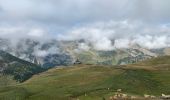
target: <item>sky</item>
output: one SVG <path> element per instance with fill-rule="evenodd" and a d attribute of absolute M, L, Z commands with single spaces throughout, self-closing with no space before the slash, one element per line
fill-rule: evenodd
<path fill-rule="evenodd" d="M 170 46 L 170 12 L 169 14 L 170 6 L 170 0 L 0 0 L 0 37 L 11 38 L 9 39 L 27 38 L 29 37 L 38 39 L 55 38 L 59 40 L 75 40 L 82 39 L 86 40 L 86 44 L 81 44 L 79 45 L 88 49 L 88 44 L 92 44 L 95 49 L 100 50 L 111 50 L 115 48 L 127 48 L 131 44 L 137 43 L 144 47 L 149 48 L 161 48 Z"/>

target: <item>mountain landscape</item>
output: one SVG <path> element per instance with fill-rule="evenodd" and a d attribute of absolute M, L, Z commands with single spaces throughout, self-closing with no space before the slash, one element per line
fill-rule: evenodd
<path fill-rule="evenodd" d="M 170 0 L 0 0 L 0 100 L 170 100 L 170 15 L 169 11 L 170 7 Z"/>
<path fill-rule="evenodd" d="M 30 39 L 23 40 L 17 44 L 17 47 L 10 45 L 10 41 L 2 41 L 2 38 L 0 44 L 2 48 L 0 52 L 0 58 L 1 63 L 0 72 L 0 99 L 5 100 L 45 100 L 50 98 L 50 100 L 67 100 L 69 99 L 74 100 L 78 99 L 85 100 L 102 100 L 102 98 L 109 99 L 110 96 L 114 95 L 117 89 L 122 89 L 126 93 L 137 98 L 142 98 L 143 94 L 148 94 L 160 97 L 162 93 L 168 94 L 170 93 L 169 80 L 170 74 L 169 70 L 170 66 L 169 62 L 170 58 L 168 52 L 169 54 L 169 48 L 153 49 L 149 49 L 143 48 L 138 45 L 134 45 L 130 48 L 124 49 L 116 49 L 109 51 L 99 51 L 94 49 L 84 50 L 80 49 L 78 45 L 82 42 L 72 41 L 63 41 L 51 40 L 43 44 L 37 41 L 34 41 Z M 80 64 L 73 63 L 77 60 L 82 63 Z M 40 54 L 36 54 L 37 50 Z M 141 88 L 136 88 L 139 86 Z"/>
<path fill-rule="evenodd" d="M 136 44 L 137 45 L 132 45 L 128 48 L 124 48 L 111 50 L 107 51 L 99 50 L 95 50 L 94 48 L 88 49 L 90 50 L 85 50 L 81 48 L 82 41 L 65 41 L 49 40 L 46 42 L 42 43 L 39 41 L 28 39 L 24 39 L 19 41 L 14 45 L 10 45 L 10 41 L 9 40 L 1 39 L 0 44 L 3 50 L 10 54 L 19 58 L 35 64 L 40 65 L 44 67 L 51 67 L 63 65 L 68 65 L 73 64 L 73 62 L 77 59 L 79 59 L 82 63 L 87 64 L 91 64 L 110 65 L 116 65 L 133 63 L 154 57 L 161 56 L 169 55 L 168 48 L 162 48 L 154 50 L 155 49 L 150 49 L 144 48 Z"/>

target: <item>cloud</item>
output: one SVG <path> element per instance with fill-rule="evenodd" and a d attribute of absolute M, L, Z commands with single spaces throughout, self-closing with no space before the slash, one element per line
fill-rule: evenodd
<path fill-rule="evenodd" d="M 77 40 L 84 39 L 86 44 L 91 44 L 91 48 L 92 47 L 97 50 L 102 50 L 106 51 L 108 50 L 112 50 L 116 48 L 128 48 L 133 45 L 138 44 L 143 47 L 151 49 L 156 48 L 160 48 L 169 47 L 170 45 L 170 26 L 168 25 L 162 24 L 164 25 L 147 25 L 147 23 L 140 22 L 138 21 L 125 20 L 123 21 L 113 21 L 96 23 L 83 26 L 74 28 L 73 29 L 68 31 L 69 32 L 63 35 L 59 35 L 60 40 L 61 39 L 72 40 Z"/>
<path fill-rule="evenodd" d="M 169 47 L 170 46 L 170 42 L 169 39 L 170 41 L 170 36 L 169 35 L 155 36 L 149 35 L 146 35 L 142 36 L 138 36 L 132 41 L 139 44 L 143 47 L 151 49 L 155 48 L 154 49 L 162 48 L 167 47 Z"/>
<path fill-rule="evenodd" d="M 13 39 L 28 38 L 33 38 L 38 39 L 43 38 L 41 39 L 46 38 L 43 36 L 49 36 L 46 30 L 41 28 L 35 27 L 34 28 L 30 27 L 29 28 L 24 26 L 1 26 L 0 29 L 0 37 Z"/>
<path fill-rule="evenodd" d="M 84 43 L 79 43 L 78 49 L 82 50 L 87 51 L 91 48 L 90 47 L 88 44 Z"/>
<path fill-rule="evenodd" d="M 133 43 L 137 43 L 144 47 L 151 48 L 159 48 L 169 46 L 170 20 L 170 15 L 169 11 L 170 7 L 170 0 L 122 0 L 124 1 L 116 0 L 72 0 L 74 1 L 66 0 L 11 0 L 0 0 L 0 37 L 10 38 L 11 39 L 26 38 L 30 38 L 44 40 L 47 38 L 55 38 L 58 40 L 75 40 L 84 39 L 86 44 L 80 44 L 80 48 L 84 49 L 93 48 L 100 50 L 112 50 L 115 48 L 127 48 L 129 44 Z"/>
<path fill-rule="evenodd" d="M 28 36 L 35 37 L 41 37 L 45 36 L 45 34 L 44 30 L 40 29 L 32 29 L 32 31 L 31 29 L 29 33 L 28 31 Z"/>
<path fill-rule="evenodd" d="M 42 50 L 37 50 L 36 52 L 35 50 L 35 55 L 38 57 L 44 57 L 48 55 L 50 53 L 48 51 Z"/>
<path fill-rule="evenodd" d="M 117 20 L 126 19 L 132 19 L 148 21 L 158 21 L 156 20 L 163 21 L 169 21 L 170 14 L 169 13 L 170 5 L 169 7 L 170 1 L 168 0 L 163 0 L 165 1 L 159 0 L 122 0 L 124 1 L 116 0 L 76 0 L 72 1 L 66 0 L 42 0 L 44 1 L 38 0 L 12 0 L 14 1 L 6 0 L 0 0 L 0 6 L 2 10 L 3 8 L 3 16 L 1 16 L 1 19 L 3 19 L 15 21 L 15 20 L 20 21 L 31 20 L 43 22 L 57 23 L 65 25 L 67 24 L 71 24 L 79 22 L 85 22 L 109 20 L 113 19 Z"/>
<path fill-rule="evenodd" d="M 116 39 L 115 42 L 114 47 L 117 48 L 129 48 L 131 45 L 131 40 L 129 39 Z"/>
<path fill-rule="evenodd" d="M 107 38 L 101 38 L 101 39 L 95 42 L 94 43 L 93 45 L 96 50 L 105 50 L 103 51 L 113 50 L 114 48 L 112 42 L 112 41 Z"/>

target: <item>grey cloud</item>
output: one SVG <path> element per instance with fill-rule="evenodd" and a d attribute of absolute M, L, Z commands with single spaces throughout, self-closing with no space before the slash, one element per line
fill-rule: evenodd
<path fill-rule="evenodd" d="M 92 47 L 98 50 L 112 50 L 116 48 L 127 48 L 133 45 L 138 44 L 143 47 L 151 49 L 156 48 L 160 48 L 169 47 L 170 45 L 170 29 L 169 25 L 149 25 L 146 23 L 145 23 L 138 21 L 131 21 L 126 20 L 122 21 L 116 21 L 102 22 L 74 28 L 73 29 L 68 31 L 69 32 L 63 35 L 59 35 L 59 38 L 62 39 L 71 40 L 75 40 L 84 39 L 86 42 L 86 47 L 88 44 L 92 44 Z"/>
<path fill-rule="evenodd" d="M 67 0 L 43 0 L 45 1 L 37 0 L 15 0 L 11 1 L 7 0 L 0 0 L 0 6 L 4 9 L 5 13 L 4 18 L 12 19 L 17 20 L 27 20 L 27 19 L 36 21 L 53 22 L 63 24 L 67 24 L 79 22 L 86 22 L 95 21 L 117 19 L 115 20 L 128 19 L 126 18 L 132 19 L 153 20 L 155 21 L 159 19 L 160 20 L 164 18 L 166 19 L 164 20 L 169 20 L 170 15 L 168 10 L 170 6 L 169 7 L 170 1 L 168 0 L 163 0 L 165 1 L 159 0 L 122 0 L 124 1 L 116 0 L 71 0 L 73 1 Z"/>
<path fill-rule="evenodd" d="M 151 44 L 155 45 L 162 41 L 163 44 L 159 44 L 159 45 L 168 46 L 169 42 L 170 26 L 170 15 L 169 11 L 170 7 L 170 0 L 42 0 L 0 0 L 0 37 L 16 38 L 20 38 L 27 37 L 33 38 L 54 37 L 58 39 L 65 39 L 63 40 L 71 39 L 75 40 L 80 38 L 84 38 L 88 43 L 86 44 L 80 44 L 80 48 L 84 48 L 89 49 L 88 44 L 89 43 L 92 43 L 94 48 L 104 50 L 109 50 L 114 49 L 114 46 L 117 45 L 117 47 L 127 47 L 128 44 L 123 44 L 125 43 L 132 42 L 131 39 L 137 43 L 143 43 L 142 39 L 148 42 L 141 46 L 147 47 Z M 120 43 L 113 45 L 113 40 L 116 40 L 115 43 Z M 151 38 L 147 37 L 151 36 Z M 157 38 L 160 36 L 161 38 Z M 162 47 L 158 46 L 156 47 Z"/>

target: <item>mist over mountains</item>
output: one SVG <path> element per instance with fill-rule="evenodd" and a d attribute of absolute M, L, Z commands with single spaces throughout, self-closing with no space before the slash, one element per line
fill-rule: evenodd
<path fill-rule="evenodd" d="M 168 46 L 167 46 L 160 48 L 147 48 L 136 43 L 129 43 L 125 40 L 122 40 L 126 47 L 121 47 L 118 45 L 119 47 L 116 47 L 116 41 L 118 41 L 113 39 L 111 40 L 107 40 L 111 42 L 111 46 L 105 45 L 103 41 L 100 41 L 101 49 L 99 45 L 98 49 L 95 45 L 95 41 L 94 43 L 89 40 L 82 39 L 66 40 L 49 39 L 44 41 L 36 39 L 24 38 L 16 40 L 14 44 L 13 40 L 0 38 L 0 42 L 1 50 L 11 54 L 14 56 L 27 61 L 46 68 L 58 66 L 63 65 L 72 65 L 78 58 L 82 63 L 87 64 L 98 64 L 105 65 L 105 64 L 109 65 L 113 65 L 126 64 L 133 63 L 145 60 L 154 57 L 166 55 L 169 55 L 168 49 L 169 50 Z M 119 44 L 121 43 L 120 41 Z"/>
<path fill-rule="evenodd" d="M 17 42 L 20 42 L 21 39 L 30 39 L 42 42 L 42 43 L 53 39 L 53 40 L 62 41 L 76 41 L 83 40 L 84 42 L 80 44 L 81 48 L 89 50 L 87 49 L 93 48 L 97 50 L 101 50 L 106 51 L 113 50 L 116 48 L 128 48 L 132 45 L 138 44 L 139 45 L 144 48 L 151 49 L 156 49 L 165 48 L 170 46 L 170 37 L 169 33 L 170 33 L 169 27 L 170 27 L 167 23 L 167 25 L 154 25 L 150 26 L 145 23 L 144 23 L 137 21 L 123 20 L 125 21 L 117 21 L 99 22 L 91 24 L 81 25 L 73 28 L 62 34 L 51 35 L 47 32 L 49 31 L 45 31 L 42 29 L 36 29 L 14 28 L 0 28 L 0 32 L 1 32 L 0 36 L 5 39 L 9 39 L 14 46 L 17 45 Z"/>
<path fill-rule="evenodd" d="M 117 0 L 111 1 L 113 0 L 89 0 L 83 1 L 75 0 L 71 2 L 67 0 L 47 0 L 43 1 L 37 0 L 18 0 L 14 1 L 4 0 L 0 0 L 0 43 L 1 47 L 0 49 L 13 55 L 20 58 L 30 62 L 40 64 L 43 66 L 49 66 L 68 65 L 73 63 L 76 59 L 80 59 L 83 63 L 98 64 L 108 64 L 112 65 L 124 63 L 130 63 L 161 55 L 166 55 L 170 53 L 168 52 L 170 45 L 170 31 L 169 16 L 170 18 L 169 9 L 169 0 L 156 0 L 134 0 L 136 1 L 127 0 L 121 1 Z"/>
<path fill-rule="evenodd" d="M 86 45 L 88 46 L 87 44 L 92 44 L 93 47 L 98 50 L 112 50 L 115 48 L 129 48 L 131 44 L 132 45 L 137 44 L 141 46 L 142 47 L 150 49 L 159 48 L 169 47 L 170 46 L 170 42 L 169 40 L 170 36 L 169 34 L 170 32 L 169 27 L 168 25 L 164 25 L 154 26 L 156 25 L 150 26 L 146 25 L 146 23 L 135 21 L 123 20 L 125 21 L 117 21 L 101 22 L 88 25 L 80 27 L 72 28 L 74 29 L 70 31 L 65 35 L 60 36 L 64 39 L 70 39 L 75 40 L 84 39 L 87 43 Z"/>

